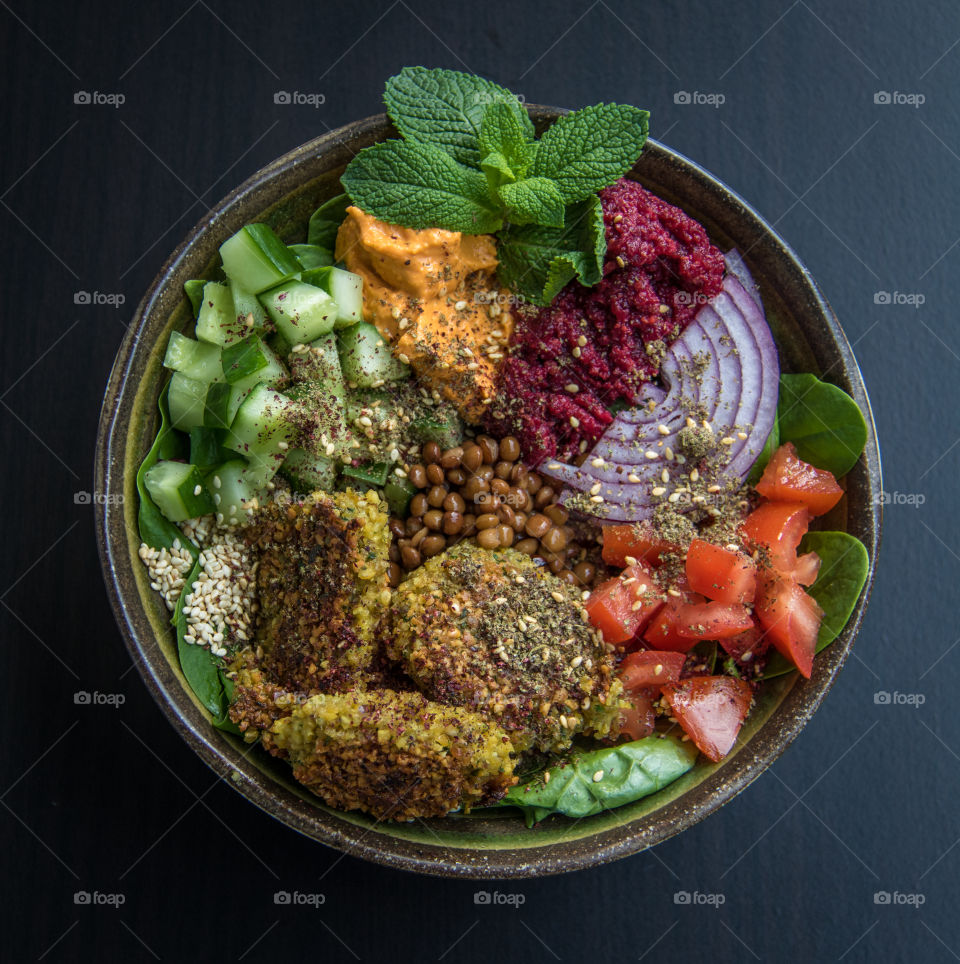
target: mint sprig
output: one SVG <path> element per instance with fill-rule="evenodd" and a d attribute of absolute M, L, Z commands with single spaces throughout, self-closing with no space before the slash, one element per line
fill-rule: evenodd
<path fill-rule="evenodd" d="M 648 134 L 649 113 L 629 105 L 601 104 L 562 116 L 536 141 L 533 124 L 518 98 L 506 89 L 482 78 L 455 71 L 408 67 L 388 80 L 384 98 L 390 118 L 405 140 L 389 140 L 361 151 L 346 169 L 341 182 L 355 204 L 377 218 L 412 228 L 434 227 L 467 233 L 497 233 L 500 280 L 535 304 L 548 304 L 573 277 L 589 287 L 600 281 L 606 248 L 601 206 L 596 193 L 626 173 L 639 156 Z"/>

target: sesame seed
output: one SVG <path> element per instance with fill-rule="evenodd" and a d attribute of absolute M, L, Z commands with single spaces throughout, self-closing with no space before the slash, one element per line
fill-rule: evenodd
<path fill-rule="evenodd" d="M 591 497 L 591 501 L 598 504 L 603 503 L 604 499 L 602 495 L 595 495 Z"/>
<path fill-rule="evenodd" d="M 721 490 L 721 486 L 717 484 L 713 484 L 708 487 L 707 490 L 710 493 L 719 493 Z"/>
<path fill-rule="evenodd" d="M 658 426 L 658 431 L 661 435 L 665 436 L 670 435 L 671 431 L 666 425 L 662 424 Z"/>
<path fill-rule="evenodd" d="M 668 503 L 675 503 L 679 501 L 681 497 L 681 493 L 675 491 L 668 496 Z"/>
<path fill-rule="evenodd" d="M 688 416 L 685 421 L 686 427 L 691 428 L 696 428 L 696 423 L 693 418 Z"/>
<path fill-rule="evenodd" d="M 695 468 L 690 471 L 689 477 L 692 482 L 695 482 L 699 480 L 699 472 L 697 468 Z"/>
<path fill-rule="evenodd" d="M 671 447 L 667 446 L 664 453 L 666 460 L 672 461 L 674 457 L 673 451 Z"/>
<path fill-rule="evenodd" d="M 662 497 L 667 491 L 665 487 L 661 486 L 656 486 L 651 489 L 651 494 L 655 497 Z"/>
<path fill-rule="evenodd" d="M 193 492 L 194 496 L 200 496 L 202 489 L 202 484 L 197 484 L 194 488 Z"/>
<path fill-rule="evenodd" d="M 656 459 L 659 457 L 659 453 L 654 450 L 647 450 L 645 453 L 645 457 L 648 459 Z"/>
<path fill-rule="evenodd" d="M 602 485 L 600 482 L 596 482 L 590 489 L 590 494 L 595 495 L 601 491 Z"/>
<path fill-rule="evenodd" d="M 734 439 L 730 436 L 726 436 L 722 438 L 721 437 L 720 442 L 722 445 L 729 446 L 734 443 Z"/>
<path fill-rule="evenodd" d="M 579 419 L 575 416 L 569 416 L 569 423 L 573 428 L 577 428 L 581 425 Z"/>
<path fill-rule="evenodd" d="M 586 346 L 588 342 L 587 338 L 583 335 L 578 336 L 578 344 L 581 348 Z"/>
<path fill-rule="evenodd" d="M 605 772 L 601 769 L 594 773 L 592 778 L 594 782 L 600 782 L 603 778 Z"/>
<path fill-rule="evenodd" d="M 635 473 L 629 473 L 627 477 L 628 482 L 637 484 L 642 482 L 642 478 Z"/>
<path fill-rule="evenodd" d="M 670 476 L 668 468 L 663 468 L 661 472 L 660 477 L 662 482 L 666 483 L 670 481 Z"/>
<path fill-rule="evenodd" d="M 667 590 L 668 595 L 670 595 L 676 598 L 680 598 L 683 594 L 675 588 L 671 588 Z"/>
<path fill-rule="evenodd" d="M 574 383 L 567 383 L 564 390 L 571 394 L 575 394 L 579 392 L 579 387 Z"/>
<path fill-rule="evenodd" d="M 625 558 L 626 566 L 631 567 L 635 566 L 639 563 L 636 558 L 628 554 Z"/>
<path fill-rule="evenodd" d="M 745 440 L 749 437 L 747 433 L 742 431 L 739 431 L 735 434 L 737 434 L 737 438 L 741 440 Z"/>
<path fill-rule="evenodd" d="M 578 358 L 578 359 L 582 356 L 582 352 L 580 347 L 574 347 L 572 350 L 572 354 L 574 358 Z"/>
<path fill-rule="evenodd" d="M 219 476 L 213 476 L 213 483 L 214 487 L 218 489 L 221 488 L 221 480 Z"/>
<path fill-rule="evenodd" d="M 462 300 L 456 302 L 454 306 L 456 311 L 464 311 L 467 307 L 467 302 Z"/>

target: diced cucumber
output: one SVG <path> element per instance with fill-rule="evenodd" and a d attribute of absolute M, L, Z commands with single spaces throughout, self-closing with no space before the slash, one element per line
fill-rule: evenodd
<path fill-rule="evenodd" d="M 288 246 L 304 270 L 319 268 L 333 264 L 333 255 L 329 249 L 311 244 L 295 244 Z"/>
<path fill-rule="evenodd" d="M 418 490 L 407 478 L 403 478 L 391 473 L 383 487 L 383 495 L 387 502 L 393 515 L 402 518 L 407 516 L 411 500 Z"/>
<path fill-rule="evenodd" d="M 410 430 L 415 439 L 422 443 L 435 442 L 443 449 L 451 448 L 458 445 L 463 441 L 464 433 L 464 426 L 459 416 L 452 407 L 444 407 L 436 410 L 432 416 L 416 419 L 410 423 Z"/>
<path fill-rule="evenodd" d="M 363 320 L 362 277 L 337 267 L 330 266 L 304 271 L 300 278 L 304 282 L 316 286 L 328 292 L 337 304 L 337 314 L 335 326 L 339 329 Z"/>
<path fill-rule="evenodd" d="M 202 303 L 203 295 L 203 290 L 206 283 L 204 280 L 192 279 L 185 282 L 184 289 L 193 309 L 193 314 L 195 319 L 199 311 Z"/>
<path fill-rule="evenodd" d="M 361 322 L 339 332 L 338 347 L 343 376 L 346 382 L 361 387 L 376 387 L 388 381 L 395 381 L 409 377 L 411 370 L 392 355 L 390 347 L 373 324 Z"/>
<path fill-rule="evenodd" d="M 287 378 L 287 371 L 272 350 L 256 334 L 252 334 L 223 350 L 222 360 L 223 370 L 226 380 L 232 385 L 242 390 L 251 389 L 261 382 L 273 388 Z"/>
<path fill-rule="evenodd" d="M 286 478 L 297 493 L 305 495 L 318 490 L 333 491 L 336 483 L 337 475 L 337 467 L 333 461 L 323 456 L 316 456 L 301 448 L 290 450 L 280 469 L 280 474 Z"/>
<path fill-rule="evenodd" d="M 254 499 L 263 484 L 243 459 L 233 459 L 208 472 L 206 479 L 207 490 L 211 493 L 215 511 L 227 524 L 235 524 L 245 520 L 245 510 L 250 501 Z"/>
<path fill-rule="evenodd" d="M 233 459 L 233 453 L 223 447 L 224 430 L 206 426 L 196 426 L 190 430 L 190 462 L 202 470 L 206 470 L 227 460 Z"/>
<path fill-rule="evenodd" d="M 260 298 L 277 327 L 291 345 L 310 342 L 333 329 L 338 307 L 332 297 L 324 290 L 293 279 L 262 293 Z"/>
<path fill-rule="evenodd" d="M 299 262 L 268 225 L 260 223 L 248 224 L 220 246 L 220 251 L 224 271 L 229 279 L 249 291 L 257 294 L 297 275 L 302 270 Z"/>
<path fill-rule="evenodd" d="M 291 417 L 294 404 L 289 398 L 262 385 L 257 385 L 241 403 L 226 435 L 225 446 L 253 460 L 255 455 L 274 455 L 288 447 L 295 433 Z"/>
<path fill-rule="evenodd" d="M 211 513 L 214 509 L 214 502 L 204 487 L 202 475 L 196 466 L 186 463 L 160 460 L 144 473 L 144 483 L 153 501 L 164 515 L 172 522 L 177 522 Z"/>
<path fill-rule="evenodd" d="M 196 324 L 196 335 L 199 340 L 209 344 L 224 346 L 236 341 L 246 333 L 244 325 L 239 322 L 235 313 L 230 287 L 214 282 L 209 282 L 204 286 L 203 298 Z"/>
<path fill-rule="evenodd" d="M 171 378 L 168 396 L 168 404 L 172 426 L 187 433 L 196 426 L 207 426 L 215 428 L 224 428 L 230 425 L 246 392 L 225 382 L 207 383 L 192 379 L 180 372 L 175 372 Z"/>
<path fill-rule="evenodd" d="M 266 312 L 255 295 L 231 280 L 230 287 L 234 308 L 234 314 L 239 324 L 243 326 L 246 332 L 250 332 L 250 327 L 247 323 L 249 314 L 253 316 L 253 330 L 259 333 L 266 325 L 268 320 Z"/>
<path fill-rule="evenodd" d="M 353 479 L 374 487 L 380 487 L 385 484 L 391 465 L 387 462 L 375 462 L 373 463 L 366 463 L 356 466 L 344 465 L 341 470 L 343 476 L 347 479 Z"/>
<path fill-rule="evenodd" d="M 218 346 L 194 340 L 178 332 L 173 332 L 170 336 L 163 364 L 167 368 L 178 371 L 195 380 L 207 383 L 224 380 L 224 375 L 220 359 L 221 351 Z"/>

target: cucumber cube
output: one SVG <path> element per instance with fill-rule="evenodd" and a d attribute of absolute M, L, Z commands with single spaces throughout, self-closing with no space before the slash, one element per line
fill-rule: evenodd
<path fill-rule="evenodd" d="M 196 466 L 186 463 L 160 460 L 144 473 L 144 483 L 151 498 L 166 518 L 173 522 L 180 522 L 184 520 L 208 514 L 214 510 L 214 501 L 204 487 L 202 475 Z"/>
<path fill-rule="evenodd" d="M 272 455 L 287 448 L 295 433 L 292 416 L 296 404 L 285 396 L 262 385 L 257 385 L 241 403 L 226 435 L 225 446 L 253 460 L 254 455 Z"/>
<path fill-rule="evenodd" d="M 253 316 L 253 330 L 260 332 L 267 323 L 267 315 L 257 296 L 231 281 L 230 287 L 234 308 L 234 314 L 239 324 L 243 325 L 246 332 L 250 332 L 251 328 L 247 323 L 249 314 Z"/>
<path fill-rule="evenodd" d="M 229 279 L 249 291 L 257 294 L 297 275 L 301 270 L 300 263 L 267 224 L 255 223 L 247 225 L 220 246 L 220 250 L 224 271 Z"/>
<path fill-rule="evenodd" d="M 256 497 L 263 484 L 243 459 L 235 459 L 224 463 L 207 474 L 206 481 L 207 490 L 211 495 L 215 511 L 227 524 L 235 524 L 245 521 L 245 510 Z"/>
<path fill-rule="evenodd" d="M 328 292 L 337 304 L 337 314 L 335 326 L 339 329 L 363 320 L 362 278 L 358 275 L 333 266 L 304 271 L 300 278 L 304 282 L 318 287 Z"/>
<path fill-rule="evenodd" d="M 274 287 L 259 296 L 278 329 L 292 346 L 313 341 L 333 329 L 337 311 L 336 303 L 328 293 L 314 286 L 293 280 Z"/>
<path fill-rule="evenodd" d="M 225 346 L 241 338 L 246 332 L 243 324 L 239 322 L 234 311 L 233 300 L 229 287 L 213 282 L 209 282 L 204 287 L 203 298 L 196 324 L 196 336 L 200 341 L 210 344 Z"/>
<path fill-rule="evenodd" d="M 251 389 L 259 383 L 264 383 L 272 387 L 284 380 L 287 376 L 286 369 L 271 349 L 255 334 L 251 334 L 240 341 L 224 349 L 222 359 L 223 371 L 227 382 L 240 389 Z"/>
<path fill-rule="evenodd" d="M 288 453 L 280 469 L 280 474 L 284 476 L 299 495 L 306 495 L 318 490 L 334 491 L 337 475 L 337 467 L 333 461 L 323 456 L 316 456 L 301 448 L 295 448 Z"/>
<path fill-rule="evenodd" d="M 373 325 L 361 322 L 340 332 L 338 347 L 343 376 L 347 383 L 363 388 L 381 386 L 384 382 L 401 380 L 410 376 L 411 369 L 394 357 L 388 344 Z"/>
<path fill-rule="evenodd" d="M 166 368 L 178 371 L 195 380 L 208 383 L 224 380 L 224 375 L 220 359 L 221 349 L 216 345 L 194 340 L 178 332 L 173 332 L 170 336 L 163 364 Z"/>

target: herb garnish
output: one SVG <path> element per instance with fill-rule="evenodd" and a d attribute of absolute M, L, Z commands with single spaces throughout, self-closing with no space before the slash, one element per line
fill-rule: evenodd
<path fill-rule="evenodd" d="M 369 215 L 415 229 L 434 227 L 467 233 L 497 233 L 501 281 L 534 304 L 548 304 L 562 287 L 575 277 L 588 287 L 600 281 L 606 248 L 601 208 L 596 192 L 624 175 L 639 157 L 648 133 L 649 112 L 629 105 L 599 104 L 562 116 L 536 141 L 533 125 L 518 98 L 506 89 L 476 76 L 448 70 L 407 67 L 387 82 L 384 98 L 389 116 L 404 139 L 384 141 L 360 152 L 343 173 L 342 182 L 351 199 Z"/>

